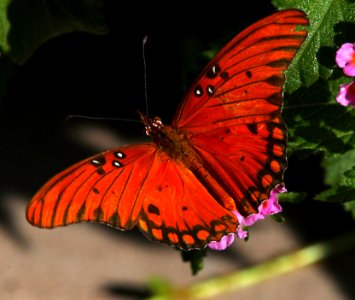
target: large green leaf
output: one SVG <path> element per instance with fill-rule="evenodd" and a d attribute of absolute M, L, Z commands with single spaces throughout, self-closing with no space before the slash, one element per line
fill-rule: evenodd
<path fill-rule="evenodd" d="M 355 21 L 355 1 L 345 0 L 274 0 L 272 2 L 277 9 L 297 8 L 303 10 L 307 15 L 310 21 L 309 32 L 307 39 L 288 71 L 288 81 L 286 85 L 286 91 L 291 92 L 303 85 L 309 87 L 313 85 L 321 79 L 326 80 L 331 76 L 334 66 L 334 54 L 337 46 L 339 46 L 335 41 L 337 34 L 337 30 L 341 31 L 346 29 L 351 23 Z"/>
<path fill-rule="evenodd" d="M 273 0 L 273 4 L 279 9 L 292 8 L 297 8 L 305 11 L 310 20 L 309 33 L 307 38 L 286 75 L 287 77 L 284 116 L 289 129 L 289 155 L 295 154 L 306 156 L 316 152 L 321 152 L 324 158 L 322 163 L 325 173 L 324 182 L 329 188 L 316 196 L 316 200 L 344 203 L 346 209 L 351 211 L 355 216 L 355 178 L 354 174 L 355 162 L 355 111 L 353 107 L 344 107 L 336 102 L 336 97 L 340 84 L 350 82 L 351 78 L 345 76 L 340 68 L 335 64 L 335 53 L 343 42 L 355 42 L 355 2 L 343 0 Z"/>
<path fill-rule="evenodd" d="M 351 38 L 347 30 L 354 28 L 355 16 L 355 5 L 354 1 L 338 0 L 327 0 L 323 1 L 311 0 L 274 0 L 273 2 L 279 9 L 290 8 L 297 8 L 305 11 L 309 18 L 310 23 L 308 37 L 287 72 L 286 92 L 284 114 L 289 130 L 289 154 L 302 150 L 311 153 L 315 151 L 321 151 L 328 156 L 344 153 L 355 146 L 354 126 L 355 122 L 355 112 L 353 108 L 343 107 L 338 104 L 335 99 L 339 89 L 339 84 L 350 81 L 335 64 L 335 53 L 341 44 Z"/>

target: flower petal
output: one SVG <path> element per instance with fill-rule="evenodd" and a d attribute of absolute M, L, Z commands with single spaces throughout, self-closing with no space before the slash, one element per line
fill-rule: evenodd
<path fill-rule="evenodd" d="M 224 250 L 232 244 L 235 238 L 235 234 L 231 233 L 233 234 L 229 234 L 222 237 L 220 241 L 213 241 L 208 244 L 208 247 L 213 250 L 221 251 Z"/>
<path fill-rule="evenodd" d="M 346 75 L 351 76 L 355 76 L 355 60 L 354 58 L 353 61 L 348 63 L 343 69 L 343 71 Z M 355 58 L 355 54 L 354 57 Z"/>
<path fill-rule="evenodd" d="M 237 234 L 238 238 L 243 239 L 245 239 L 248 235 L 248 231 L 244 230 L 242 225 L 239 225 L 237 229 Z"/>
<path fill-rule="evenodd" d="M 350 105 L 354 107 L 355 107 L 355 81 L 353 81 L 348 84 L 344 84 L 340 85 L 340 88 L 337 96 L 336 97 L 337 102 L 342 105 L 344 106 L 348 106 Z"/>
<path fill-rule="evenodd" d="M 224 250 L 231 245 L 234 241 L 236 236 L 241 239 L 245 239 L 248 235 L 248 231 L 244 230 L 243 226 L 244 227 L 253 225 L 257 221 L 265 218 L 265 216 L 277 213 L 283 210 L 278 202 L 277 195 L 287 191 L 283 184 L 280 184 L 273 189 L 270 194 L 269 199 L 265 200 L 260 204 L 258 209 L 258 213 L 251 214 L 245 217 L 241 215 L 238 211 L 232 211 L 238 219 L 240 225 L 237 228 L 236 234 L 233 233 L 223 236 L 220 241 L 211 241 L 207 246 L 213 250 Z"/>
<path fill-rule="evenodd" d="M 272 190 L 269 199 L 263 201 L 259 207 L 259 213 L 265 216 L 266 215 L 270 215 L 278 213 L 282 211 L 282 208 L 278 202 L 277 195 L 280 193 L 288 192 L 283 184 L 280 184 Z"/>
<path fill-rule="evenodd" d="M 337 65 L 341 68 L 343 68 L 347 67 L 347 72 L 352 72 L 351 69 L 355 69 L 355 52 L 354 48 L 355 44 L 353 43 L 345 43 L 337 50 L 336 55 L 336 61 Z M 353 75 L 348 75 L 351 76 L 355 76 Z"/>

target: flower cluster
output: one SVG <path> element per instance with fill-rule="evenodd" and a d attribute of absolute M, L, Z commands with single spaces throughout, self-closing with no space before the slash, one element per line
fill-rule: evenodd
<path fill-rule="evenodd" d="M 343 69 L 344 74 L 348 76 L 355 76 L 355 43 L 345 43 L 336 51 L 336 62 L 339 67 Z M 337 102 L 344 106 L 352 105 L 355 109 L 355 81 L 352 82 L 345 84 L 340 85 L 340 89 L 336 98 Z"/>
<path fill-rule="evenodd" d="M 281 212 L 282 208 L 278 202 L 277 195 L 280 193 L 286 192 L 286 189 L 283 184 L 280 184 L 271 191 L 269 199 L 265 200 L 259 205 L 258 209 L 258 213 L 252 214 L 248 216 L 244 217 L 237 211 L 233 211 L 239 221 L 239 225 L 236 233 L 233 233 L 223 236 L 220 241 L 213 241 L 208 244 L 209 248 L 216 250 L 224 250 L 233 243 L 236 235 L 239 238 L 243 239 L 247 237 L 248 233 L 244 228 L 253 225 L 257 221 L 265 218 L 265 216 L 275 214 Z"/>

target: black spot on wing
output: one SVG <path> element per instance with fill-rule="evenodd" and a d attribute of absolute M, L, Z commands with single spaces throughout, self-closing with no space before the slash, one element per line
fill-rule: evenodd
<path fill-rule="evenodd" d="M 267 101 L 273 104 L 280 105 L 282 105 L 283 97 L 282 99 L 282 94 L 280 93 L 275 93 L 266 98 Z"/>
<path fill-rule="evenodd" d="M 206 89 L 206 90 L 208 94 L 209 95 L 213 95 L 215 91 L 215 89 L 212 85 L 208 85 Z"/>
<path fill-rule="evenodd" d="M 284 81 L 284 77 L 281 75 L 274 75 L 272 76 L 271 76 L 265 80 L 265 81 L 271 85 L 275 86 L 276 87 L 283 87 Z"/>
<path fill-rule="evenodd" d="M 158 216 L 160 215 L 160 211 L 159 208 L 152 204 L 149 204 L 148 207 L 148 212 L 152 214 L 158 215 Z"/>
<path fill-rule="evenodd" d="M 104 169 L 103 168 L 99 168 L 95 171 L 100 175 L 104 175 L 106 173 Z"/>
<path fill-rule="evenodd" d="M 246 125 L 248 129 L 252 134 L 256 134 L 258 133 L 257 128 L 257 124 L 248 124 Z"/>
<path fill-rule="evenodd" d="M 105 157 L 100 155 L 101 156 L 98 156 L 92 159 L 90 163 L 94 166 L 97 167 L 101 167 L 105 165 L 106 161 Z"/>
<path fill-rule="evenodd" d="M 290 63 L 290 60 L 288 59 L 280 59 L 278 60 L 272 61 L 266 64 L 269 66 L 274 67 L 282 67 L 286 68 Z"/>
<path fill-rule="evenodd" d="M 221 70 L 219 66 L 217 65 L 213 65 L 208 71 L 206 74 L 207 77 L 211 79 L 212 79 L 216 78 L 218 74 Z"/>
<path fill-rule="evenodd" d="M 229 76 L 228 72 L 224 71 L 220 73 L 220 77 L 223 79 L 227 79 Z"/>

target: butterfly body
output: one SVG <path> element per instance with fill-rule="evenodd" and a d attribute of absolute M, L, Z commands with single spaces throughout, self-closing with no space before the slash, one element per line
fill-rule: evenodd
<path fill-rule="evenodd" d="M 147 135 L 153 138 L 153 140 L 156 145 L 161 156 L 167 154 L 167 158 L 164 158 L 175 162 L 181 164 L 181 167 L 190 172 L 206 187 L 211 195 L 213 195 L 217 202 L 221 203 L 225 207 L 230 210 L 235 210 L 236 207 L 231 195 L 225 190 L 223 188 L 216 178 L 206 168 L 206 163 L 199 155 L 193 146 L 192 137 L 189 133 L 174 127 L 164 125 L 160 118 L 156 117 L 152 119 L 141 114 L 141 117 L 145 125 Z"/>
<path fill-rule="evenodd" d="M 39 227 L 50 228 L 85 221 L 101 222 L 122 230 L 132 229 L 135 225 L 150 239 L 184 249 L 204 248 L 210 241 L 219 241 L 224 235 L 235 233 L 239 225 L 236 213 L 245 217 L 258 212 L 258 207 L 269 197 L 272 190 L 281 183 L 286 164 L 286 152 L 287 130 L 281 115 L 281 108 L 283 103 L 282 90 L 284 82 L 284 72 L 306 36 L 306 31 L 297 27 L 309 24 L 303 12 L 296 10 L 286 10 L 278 12 L 255 23 L 240 33 L 227 44 L 204 69 L 196 81 L 187 92 L 170 125 L 166 125 L 158 118 L 153 118 L 140 114 L 148 136 L 152 137 L 152 142 L 119 147 L 99 154 L 84 160 L 61 172 L 48 181 L 36 194 L 28 204 L 26 217 L 30 223 Z"/>

